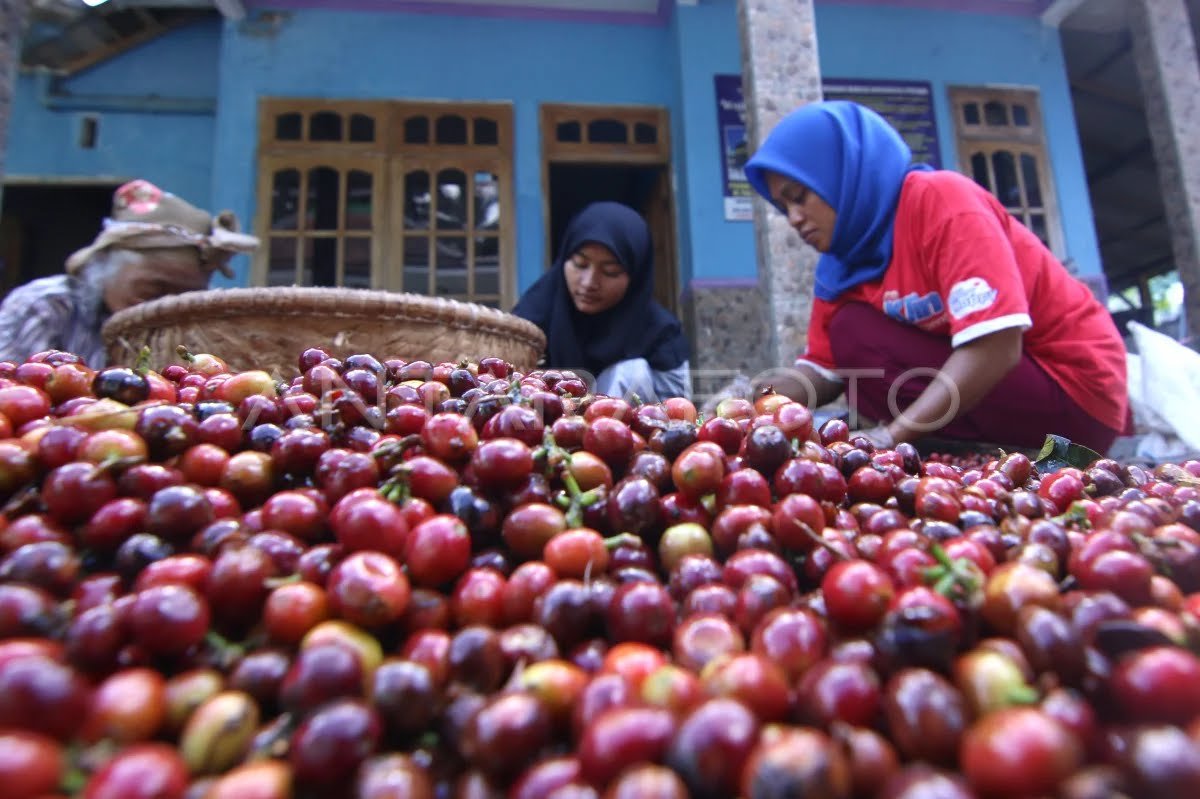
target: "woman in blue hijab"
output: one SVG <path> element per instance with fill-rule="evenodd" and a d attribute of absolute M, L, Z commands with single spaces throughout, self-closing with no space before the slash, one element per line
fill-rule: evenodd
<path fill-rule="evenodd" d="M 568 223 L 555 264 L 525 292 L 511 312 L 538 325 L 548 337 L 544 367 L 586 372 L 596 378 L 595 393 L 613 396 L 635 395 L 648 401 L 691 396 L 688 346 L 679 320 L 654 300 L 653 249 L 649 229 L 643 218 L 631 208 L 616 202 L 596 202 L 587 206 Z"/>
<path fill-rule="evenodd" d="M 847 378 L 856 380 L 853 411 L 880 423 L 862 434 L 876 446 L 889 447 L 937 432 L 938 437 L 1025 447 L 1038 447 L 1050 432 L 1104 452 L 1129 422 L 1123 344 L 1109 314 L 1084 284 L 1072 277 L 1045 245 L 983 188 L 961 174 L 913 163 L 910 148 L 882 117 L 862 105 L 835 101 L 808 104 L 781 120 L 747 164 L 744 173 L 755 190 L 780 210 L 805 242 L 819 251 L 806 351 L 797 359 L 794 383 L 775 387 L 817 406 L 841 395 Z"/>

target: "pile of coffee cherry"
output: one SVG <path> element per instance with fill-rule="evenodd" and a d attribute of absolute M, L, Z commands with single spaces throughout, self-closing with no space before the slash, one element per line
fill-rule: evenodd
<path fill-rule="evenodd" d="M 1145 468 L 1104 459 L 1051 472 L 1017 452 L 967 458 L 924 457 L 908 443 L 878 451 L 835 418 L 814 429 L 812 410 L 777 394 L 725 399 L 707 419 L 682 397 L 653 403 L 596 395 L 571 371 L 519 370 L 495 357 L 445 364 L 358 354 L 341 359 L 315 347 L 299 354 L 296 378 L 230 368 L 218 355 L 182 352 L 177 363 L 88 368 L 72 353 L 50 351 L 0 366 L 0 788 L 4 799 L 264 799 L 707 798 L 1200 797 L 1200 461 Z"/>

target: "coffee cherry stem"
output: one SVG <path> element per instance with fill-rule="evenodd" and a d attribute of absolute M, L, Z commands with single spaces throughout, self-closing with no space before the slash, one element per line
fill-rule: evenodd
<path fill-rule="evenodd" d="M 81 794 L 89 779 L 89 775 L 114 757 L 120 745 L 110 739 L 103 739 L 89 746 L 78 742 L 70 743 L 65 752 L 66 767 L 60 781 L 60 787 L 67 796 L 77 796 Z"/>
<path fill-rule="evenodd" d="M 561 472 L 560 477 L 564 485 L 573 504 L 581 501 L 584 492 L 580 488 L 569 466 L 565 466 Z"/>
<path fill-rule="evenodd" d="M 10 519 L 28 513 L 36 512 L 41 506 L 41 495 L 37 485 L 27 485 L 16 492 L 0 509 L 0 515 Z"/>
<path fill-rule="evenodd" d="M 127 469 L 145 462 L 146 458 L 142 456 L 111 456 L 103 460 L 96 464 L 91 473 L 91 478 L 95 479 L 104 474 L 114 474 L 122 472 Z"/>
<path fill-rule="evenodd" d="M 1178 543 L 1169 539 L 1153 539 L 1142 533 L 1131 533 L 1130 538 L 1142 553 L 1145 554 L 1154 550 L 1158 546 L 1166 548 L 1173 547 L 1177 547 Z"/>
<path fill-rule="evenodd" d="M 389 475 L 380 485 L 378 490 L 382 497 L 393 504 L 402 505 L 411 498 L 410 477 L 412 468 L 403 462 L 392 467 L 389 471 Z M 378 458 L 383 456 L 376 451 L 375 456 Z M 383 445 L 380 449 L 387 446 Z"/>
<path fill-rule="evenodd" d="M 955 561 L 949 558 L 940 546 L 934 545 L 931 551 L 939 565 L 932 567 L 926 571 L 927 576 L 937 581 L 939 585 L 948 579 L 950 588 L 959 581 L 968 583 L 974 579 L 972 575 L 964 572 Z"/>
<path fill-rule="evenodd" d="M 232 642 L 214 630 L 209 630 L 205 635 L 205 643 L 213 652 L 220 669 L 226 671 L 245 655 L 246 650 L 244 646 Z"/>
<path fill-rule="evenodd" d="M 96 771 L 112 758 L 122 746 L 118 742 L 109 738 L 104 738 L 90 745 L 80 745 L 73 747 L 74 755 L 71 759 L 74 765 L 86 775 Z"/>
<path fill-rule="evenodd" d="M 303 582 L 303 578 L 299 571 L 290 575 L 278 577 L 269 578 L 263 581 L 264 586 L 270 589 L 274 589 L 283 586 Z"/>
<path fill-rule="evenodd" d="M 246 755 L 245 762 L 251 762 L 261 760 L 279 759 L 287 756 L 291 737 L 299 725 L 299 721 L 294 714 L 284 713 L 281 717 L 282 723 L 274 727 L 266 739 L 258 742 L 256 746 Z"/>
<path fill-rule="evenodd" d="M 1079 529 L 1086 530 L 1091 529 L 1091 523 L 1087 513 L 1086 507 L 1078 501 L 1071 504 L 1065 512 L 1050 519 L 1065 527 L 1069 527 L 1073 524 L 1077 525 Z"/>
<path fill-rule="evenodd" d="M 548 480 L 552 480 L 560 469 L 563 459 L 560 451 L 550 451 L 543 447 L 538 447 L 533 454 L 533 459 L 535 468 L 540 469 L 542 473 Z"/>
<path fill-rule="evenodd" d="M 148 372 L 151 371 L 151 350 L 149 346 L 144 345 L 139 352 L 132 370 L 140 376 L 145 377 Z"/>
<path fill-rule="evenodd" d="M 143 401 L 137 405 L 104 412 L 94 412 L 86 410 L 78 414 L 54 419 L 50 421 L 50 426 L 78 426 L 82 423 L 90 423 L 108 420 L 131 414 L 140 414 L 143 410 L 153 407 L 172 404 L 164 400 Z"/>
<path fill-rule="evenodd" d="M 839 561 L 848 560 L 847 556 L 819 535 L 810 527 L 805 523 L 797 519 L 796 521 L 804 535 L 814 542 L 817 545 L 825 549 L 829 552 Z"/>
<path fill-rule="evenodd" d="M 88 774 L 81 766 L 74 762 L 74 757 L 68 757 L 69 765 L 64 769 L 59 786 L 62 793 L 68 796 L 77 796 L 81 794 L 88 780 Z"/>
<path fill-rule="evenodd" d="M 389 502 L 402 507 L 411 497 L 411 491 L 406 476 L 397 475 L 384 482 L 379 489 L 382 497 Z"/>
<path fill-rule="evenodd" d="M 612 551 L 622 546 L 640 547 L 644 544 L 641 538 L 629 532 L 622 532 L 604 539 L 605 548 L 609 551 Z"/>
<path fill-rule="evenodd" d="M 564 449 L 558 446 L 549 427 L 544 430 L 542 445 L 534 451 L 534 463 L 545 461 L 545 469 L 544 473 L 547 479 L 552 479 L 563 470 L 563 464 L 570 462 L 570 454 Z"/>
<path fill-rule="evenodd" d="M 971 566 L 971 562 L 961 558 L 952 560 L 940 545 L 934 544 L 930 551 L 939 564 L 925 570 L 924 576 L 927 583 L 931 583 L 936 592 L 952 600 L 959 598 L 970 600 L 978 595 L 981 588 L 980 576 Z"/>
<path fill-rule="evenodd" d="M 402 456 L 405 451 L 421 444 L 421 434 L 413 433 L 398 439 L 394 439 L 381 443 L 371 451 L 372 456 L 378 459 Z"/>
<path fill-rule="evenodd" d="M 543 458 L 546 462 L 545 473 L 548 479 L 559 478 L 566 490 L 566 495 L 556 497 L 555 502 L 566 511 L 567 522 L 570 527 L 582 526 L 582 509 L 595 502 L 599 496 L 594 489 L 585 492 L 580 488 L 571 468 L 570 453 L 558 446 L 550 430 L 548 428 L 544 433 L 542 446 L 534 453 L 535 462 Z"/>
<path fill-rule="evenodd" d="M 1037 703 L 1041 698 L 1039 693 L 1036 688 L 1022 682 L 1021 684 L 1013 685 L 1006 690 L 1004 696 L 1007 704 L 1014 705 L 1032 705 Z"/>

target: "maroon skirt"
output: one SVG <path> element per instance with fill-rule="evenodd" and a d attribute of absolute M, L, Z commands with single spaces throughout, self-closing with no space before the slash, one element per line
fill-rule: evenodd
<path fill-rule="evenodd" d="M 953 351 L 948 339 L 900 322 L 863 303 L 847 303 L 831 319 L 829 335 L 838 370 L 873 370 L 872 376 L 854 378 L 854 392 L 847 377 L 847 397 L 859 414 L 881 422 L 891 421 L 898 411 L 903 411 L 920 395 Z M 1024 448 L 1039 448 L 1048 434 L 1056 434 L 1105 454 L 1119 433 L 1087 414 L 1028 354 L 1024 353 L 1016 366 L 973 408 L 931 434 L 939 438 L 992 443 Z"/>

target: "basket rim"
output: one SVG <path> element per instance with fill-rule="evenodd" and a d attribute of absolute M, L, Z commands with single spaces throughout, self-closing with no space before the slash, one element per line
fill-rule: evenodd
<path fill-rule="evenodd" d="M 181 322 L 228 319 L 248 316 L 363 319 L 422 321 L 444 327 L 517 337 L 542 350 L 545 346 L 545 334 L 534 323 L 506 312 L 480 304 L 416 294 L 370 289 L 309 287 L 234 287 L 181 293 L 148 301 L 114 313 L 102 326 L 104 339 L 116 339 L 132 329 L 169 326 Z"/>

